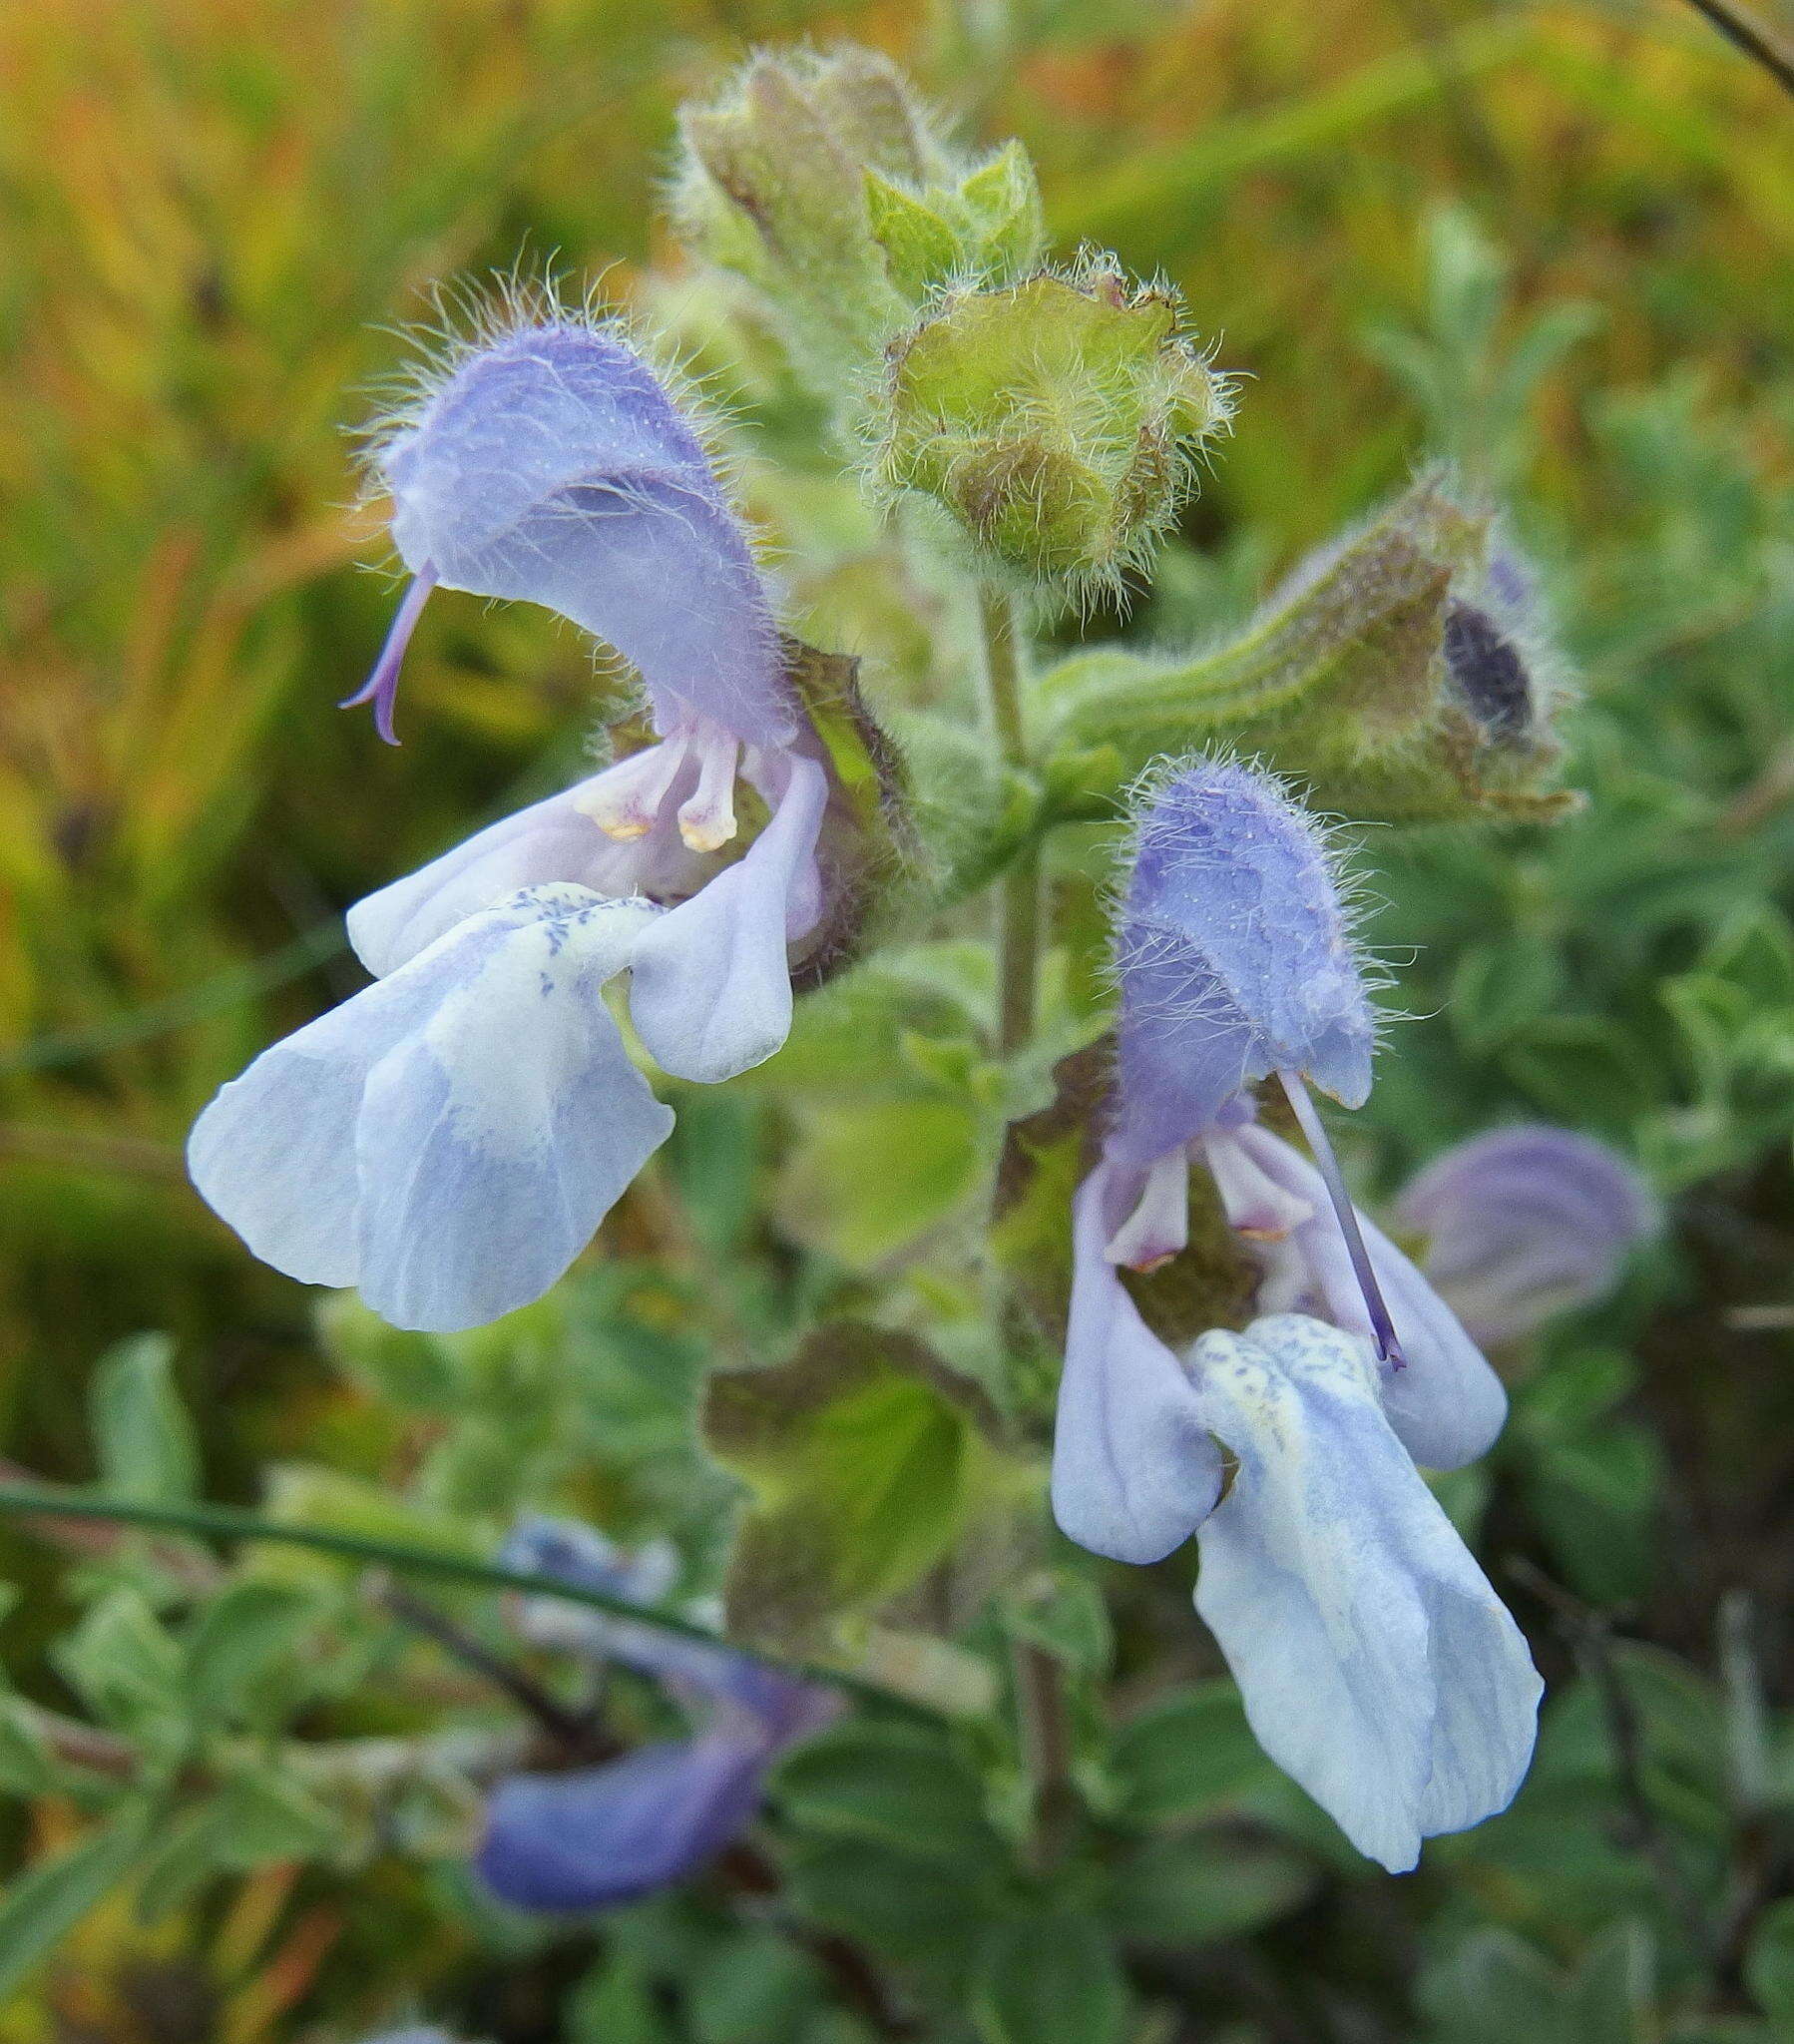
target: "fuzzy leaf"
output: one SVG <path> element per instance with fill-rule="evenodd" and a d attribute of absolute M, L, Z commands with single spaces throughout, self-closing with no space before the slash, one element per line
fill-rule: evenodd
<path fill-rule="evenodd" d="M 151 1824 L 151 1811 L 139 1802 L 116 1809 L 105 1825 L 53 1860 L 34 1865 L 11 1882 L 0 1899 L 0 1999 L 10 1995 L 41 1959 L 50 1954 L 127 1873 L 142 1849 Z"/>
<path fill-rule="evenodd" d="M 165 1333 L 142 1333 L 115 1344 L 97 1364 L 89 1393 L 90 1420 L 105 1484 L 122 1496 L 173 1503 L 194 1496 L 199 1488 L 200 1456 L 197 1434 L 173 1381 L 174 1340 Z"/>
<path fill-rule="evenodd" d="M 798 1634 L 830 1613 L 875 1603 L 912 1582 L 944 1552 L 962 1521 L 975 1452 L 976 1395 L 912 1336 L 842 1321 L 816 1331 L 789 1362 L 771 1369 L 723 1371 L 710 1379 L 703 1416 L 704 1443 L 718 1460 L 747 1480 L 755 1499 L 742 1527 L 727 1591 L 731 1631 Z"/>
<path fill-rule="evenodd" d="M 1093 1921 L 1081 1915 L 1039 1915 L 991 1927 L 980 1955 L 969 2011 L 984 2044 L 1115 2044 L 1121 2034 L 1129 1997 L 1112 1943 Z"/>

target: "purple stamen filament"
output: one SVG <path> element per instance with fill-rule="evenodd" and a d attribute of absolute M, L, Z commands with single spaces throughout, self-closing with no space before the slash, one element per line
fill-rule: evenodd
<path fill-rule="evenodd" d="M 1405 1367 L 1405 1361 L 1360 1229 L 1358 1218 L 1325 1128 L 1300 1075 L 1291 1069 L 1279 1069 L 1277 1076 L 1310 1149 L 1333 1206 L 1368 1312 L 1380 1359 L 1397 1369 Z"/>
<path fill-rule="evenodd" d="M 377 735 L 388 745 L 398 745 L 393 723 L 393 710 L 401 667 L 409 642 L 425 602 L 437 582 L 437 573 L 432 564 L 425 563 L 408 586 L 370 675 L 362 687 L 339 704 L 339 708 L 359 707 L 372 701 Z"/>

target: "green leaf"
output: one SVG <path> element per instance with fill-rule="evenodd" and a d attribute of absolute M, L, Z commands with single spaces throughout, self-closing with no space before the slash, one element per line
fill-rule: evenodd
<path fill-rule="evenodd" d="M 1000 1609 L 1004 1630 L 1014 1638 L 1036 1645 L 1076 1670 L 1100 1677 L 1109 1671 L 1114 1657 L 1114 1633 L 1107 1604 L 1098 1580 L 1083 1571 L 1061 1570 L 1053 1573 L 1041 1572 L 1041 1580 L 1023 1593 L 1004 1597 Z"/>
<path fill-rule="evenodd" d="M 114 1345 L 97 1363 L 88 1394 L 90 1423 L 105 1484 L 122 1496 L 174 1503 L 192 1497 L 198 1492 L 201 1462 L 197 1435 L 172 1379 L 175 1342 L 165 1333 L 142 1333 Z"/>
<path fill-rule="evenodd" d="M 982 1780 L 948 1742 L 918 1729 L 890 1725 L 851 1724 L 807 1742 L 784 1760 L 774 1779 L 776 1796 L 793 1823 L 806 1831 L 881 1844 L 922 1857 L 1000 1867 L 1008 1857 L 1002 1841 L 986 1817 Z"/>
<path fill-rule="evenodd" d="M 379 1484 L 314 1464 L 282 1464 L 268 1472 L 265 1513 L 277 1523 L 317 1528 L 410 1547 L 430 1548 L 479 1562 L 490 1558 L 475 1529 L 446 1512 L 432 1509 Z M 340 1582 L 340 1563 L 295 1548 L 271 1543 L 248 1549 L 255 1575 L 264 1580 L 281 1579 L 291 1583 Z"/>
<path fill-rule="evenodd" d="M 957 196 L 961 210 L 971 229 L 972 256 L 992 282 L 1001 282 L 1020 277 L 1039 262 L 1046 249 L 1046 233 L 1039 184 L 1027 150 L 1013 140 L 961 183 Z"/>
<path fill-rule="evenodd" d="M 1566 1990 L 1555 1968 L 1531 1946 L 1510 1931 L 1492 1928 L 1471 1933 L 1447 1958 L 1428 1968 L 1417 1985 L 1417 1999 L 1436 2027 L 1440 2044 L 1579 2044 L 1564 2028 Z"/>
<path fill-rule="evenodd" d="M 1618 1923 L 1583 1955 L 1570 1992 L 1569 2031 L 1575 2044 L 1655 2044 L 1652 1999 L 1654 1956 L 1649 1931 L 1639 1922 Z"/>
<path fill-rule="evenodd" d="M 45 1792 L 56 1780 L 55 1764 L 32 1716 L 30 1707 L 16 1697 L 0 1694 L 0 1794 L 26 1799 Z"/>
<path fill-rule="evenodd" d="M 808 1918 L 862 1942 L 892 1961 L 918 1967 L 945 1984 L 961 1982 L 973 1958 L 977 1940 L 998 1899 L 989 1883 L 962 1867 L 935 1858 L 887 1849 L 862 1841 L 800 1840 L 788 1851 L 786 1883 L 793 1900 Z"/>
<path fill-rule="evenodd" d="M 682 1983 L 683 1998 L 695 2044 L 755 2044 L 796 2036 L 804 2018 L 822 2002 L 815 1963 L 770 1929 L 751 1930 L 713 1945 Z"/>
<path fill-rule="evenodd" d="M 142 1803 L 115 1810 L 104 1826 L 53 1860 L 33 1867 L 14 1878 L 0 1895 L 0 2002 L 27 1976 L 126 1875 L 141 1851 L 150 1826 L 151 1811 Z"/>
<path fill-rule="evenodd" d="M 186 1682 L 199 1716 L 224 1723 L 254 1716 L 255 1696 L 273 1669 L 296 1654 L 317 1616 L 317 1601 L 308 1591 L 281 1582 L 249 1577 L 228 1585 L 200 1615 L 186 1642 Z"/>
<path fill-rule="evenodd" d="M 1577 1440 L 1550 1443 L 1524 1465 L 1523 1478 L 1530 1506 L 1558 1566 L 1578 1593 L 1596 1604 L 1620 1604 L 1648 1589 L 1656 1561 L 1655 1523 L 1663 1480 L 1664 1458 L 1660 1441 L 1641 1425 L 1608 1421 L 1604 1429 Z"/>
<path fill-rule="evenodd" d="M 80 1623 L 50 1651 L 56 1667 L 99 1720 L 138 1736 L 153 1736 L 162 1742 L 185 1724 L 181 1650 L 138 1590 L 124 1586 L 110 1592 L 86 1613 Z"/>
<path fill-rule="evenodd" d="M 863 173 L 868 217 L 874 241 L 882 248 L 893 285 L 906 297 L 920 300 L 929 290 L 949 279 L 961 263 L 961 244 L 951 225 L 927 205 L 903 191 L 868 168 Z"/>
<path fill-rule="evenodd" d="M 772 1369 L 722 1371 L 709 1380 L 703 1419 L 704 1443 L 718 1460 L 747 1479 L 756 1500 L 741 1529 L 727 1594 L 732 1630 L 795 1634 L 830 1613 L 879 1601 L 914 1581 L 946 1550 L 962 1521 L 976 1450 L 977 1393 L 910 1335 L 841 1321 L 813 1333 L 791 1361 Z"/>
<path fill-rule="evenodd" d="M 1539 1019 L 1523 1041 L 1504 1054 L 1503 1063 L 1509 1074 L 1546 1112 L 1576 1128 L 1593 1126 L 1627 1139 L 1634 1126 L 1671 1092 L 1667 1074 L 1656 1067 L 1645 1051 L 1610 1019 L 1588 1015 L 1566 1015 Z"/>
<path fill-rule="evenodd" d="M 341 1818 L 294 1784 L 259 1768 L 237 1775 L 198 1805 L 188 1807 L 158 1835 L 138 1886 L 138 1913 L 147 1922 L 156 1923 L 179 1911 L 215 1877 L 251 1871 L 276 1861 L 327 1859 L 340 1847 L 344 1826 Z"/>
<path fill-rule="evenodd" d="M 1111 1768 L 1121 1793 L 1120 1815 L 1142 1828 L 1217 1813 L 1276 1775 L 1249 1730 L 1234 1683 L 1223 1676 L 1172 1695 L 1143 1710 L 1117 1733 L 1111 1753 Z"/>
<path fill-rule="evenodd" d="M 1311 1858 L 1290 1848 L 1210 1835 L 1161 1837 L 1148 1842 L 1118 1869 L 1107 1909 L 1118 1936 L 1127 1942 L 1174 1950 L 1253 1933 L 1301 1906 L 1317 1885 L 1321 1873 Z"/>
<path fill-rule="evenodd" d="M 1556 947 L 1536 936 L 1516 932 L 1499 940 L 1466 949 L 1458 962 L 1447 1007 L 1454 1029 L 1467 1051 L 1478 1056 L 1522 1034 L 1529 1026 L 1561 1004 L 1565 983 L 1564 967 Z"/>
<path fill-rule="evenodd" d="M 903 1250 L 951 1216 L 982 1184 L 978 1120 L 965 1103 L 931 1091 L 924 1097 L 800 1108 L 802 1139 L 781 1174 L 775 1197 L 781 1223 L 797 1240 L 856 1269 L 868 1269 Z"/>
<path fill-rule="evenodd" d="M 969 2013 L 985 2044 L 1113 2044 L 1121 2037 L 1127 2010 L 1127 1992 L 1112 1940 L 1096 1922 L 1077 1914 L 1046 1914 L 993 1925 L 987 1933 L 974 1972 Z"/>
<path fill-rule="evenodd" d="M 223 1864 L 245 1872 L 273 1860 L 326 1858 L 343 1843 L 344 1825 L 339 1814 L 296 1783 L 263 1767 L 235 1775 L 214 1798 L 220 1825 Z"/>
<path fill-rule="evenodd" d="M 394 1328 L 366 1306 L 355 1292 L 346 1290 L 327 1295 L 316 1308 L 316 1324 L 326 1350 L 345 1373 L 379 1399 L 405 1411 L 444 1415 L 457 1411 L 468 1394 L 467 1372 L 455 1347 L 430 1335 Z"/>
<path fill-rule="evenodd" d="M 1758 1920 L 1745 1960 L 1744 1973 L 1749 1992 L 1765 2014 L 1778 2023 L 1794 2024 L 1794 1897 L 1785 1897 L 1768 1907 Z"/>
<path fill-rule="evenodd" d="M 662 2009 L 653 1978 L 629 1956 L 612 1953 L 582 1980 L 569 1999 L 565 2012 L 567 2044 L 680 2044 L 673 2019 Z"/>

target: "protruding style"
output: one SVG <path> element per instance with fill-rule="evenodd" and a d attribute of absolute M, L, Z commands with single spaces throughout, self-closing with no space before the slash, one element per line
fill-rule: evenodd
<path fill-rule="evenodd" d="M 1419 1477 L 1414 1461 L 1454 1468 L 1487 1450 L 1505 1418 L 1505 1393 L 1488 1363 L 1416 1267 L 1352 1206 L 1304 1081 L 1356 1106 L 1368 1094 L 1374 1023 L 1332 865 L 1318 829 L 1271 779 L 1235 763 L 1196 760 L 1145 790 L 1129 881 L 1116 918 L 1121 1007 L 1113 1111 L 1101 1158 L 1075 1199 L 1073 1285 L 1054 1454 L 1053 1499 L 1060 1526 L 1083 1545 L 1121 1561 L 1153 1562 L 1198 1532 L 1203 1552 L 1197 1604 L 1228 1656 L 1259 1740 L 1368 1853 L 1397 1870 L 1413 1865 L 1422 1837 L 1471 1824 L 1507 1804 L 1530 1756 L 1539 1686 L 1522 1639 Z M 1243 1335 L 1211 1332 L 1180 1356 L 1150 1328 L 1117 1267 L 1147 1271 L 1185 1248 L 1191 1160 L 1209 1169 L 1225 1219 L 1260 1263 L 1259 1318 Z M 1273 1075 L 1283 1083 L 1315 1162 L 1260 1124 L 1249 1087 Z"/>

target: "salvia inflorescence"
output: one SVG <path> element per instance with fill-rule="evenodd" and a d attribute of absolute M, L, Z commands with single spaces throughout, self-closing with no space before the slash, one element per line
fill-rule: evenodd
<path fill-rule="evenodd" d="M 992 716 L 1005 744 L 1063 745 L 1067 773 L 1139 763 L 1113 901 L 1114 1056 L 1069 1219 L 1072 1272 L 1050 1482 L 1059 1527 L 1095 1554 L 1144 1565 L 1198 1539 L 1197 1608 L 1229 1663 L 1259 1742 L 1370 1857 L 1406 1869 L 1425 1840 L 1503 1809 L 1528 1767 L 1540 1688 L 1525 1642 L 1421 1476 L 1484 1455 L 1505 1420 L 1504 1387 L 1482 1351 L 1601 1288 L 1651 1216 L 1627 1168 L 1585 1141 L 1545 1129 L 1496 1133 L 1423 1173 L 1397 1209 L 1413 1257 L 1354 1204 L 1313 1092 L 1352 1110 L 1369 1096 L 1378 1025 L 1336 844 L 1276 765 L 1328 787 L 1381 789 L 1391 820 L 1548 805 L 1549 710 L 1526 576 L 1487 512 L 1434 475 L 1296 575 L 1236 644 L 1186 660 L 1123 654 Z M 470 1329 L 537 1298 L 571 1267 L 674 1123 L 650 1074 L 713 1086 L 775 1055 L 793 1022 L 793 976 L 848 908 L 841 840 L 860 806 L 901 804 L 897 775 L 848 771 L 701 408 L 622 324 L 544 302 L 492 321 L 433 370 L 374 438 L 369 469 L 409 582 L 360 702 L 390 740 L 406 648 L 437 590 L 543 606 L 630 664 L 642 692 L 610 762 L 355 904 L 347 928 L 373 984 L 263 1054 L 200 1116 L 189 1150 L 194 1182 L 259 1257 L 305 1282 L 351 1288 L 400 1328 Z M 818 432 L 935 561 L 977 581 L 987 610 L 1069 600 L 1145 565 L 1232 403 L 1173 298 L 1093 256 L 1053 269 L 1024 159 L 959 159 L 878 60 L 756 60 L 728 95 L 688 116 L 680 203 L 699 253 L 761 294 L 830 408 Z M 516 1770 L 490 1788 L 479 1871 L 496 1894 L 529 1908 L 595 1907 L 645 1893 L 706 1863 L 750 1822 L 776 1758 L 838 1708 L 829 1693 L 712 1645 L 595 1619 L 565 1650 L 633 1665 L 678 1706 L 678 1735 L 566 1773 Z M 1213 1215 L 1251 1276 L 1250 1309 L 1190 1341 L 1161 1333 L 1133 1277 L 1195 1256 L 1191 1217 Z M 586 1528 L 523 1525 L 504 1558 L 654 1605 L 672 1581 Z M 990 868 L 1035 857 L 1047 812 L 997 841 Z M 903 915 L 964 915 L 909 870 Z M 951 806 L 952 789 L 916 788 L 918 809 Z"/>

